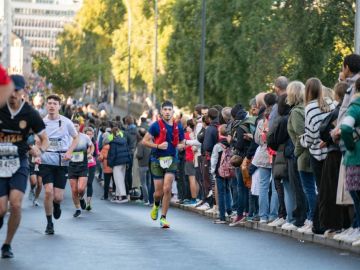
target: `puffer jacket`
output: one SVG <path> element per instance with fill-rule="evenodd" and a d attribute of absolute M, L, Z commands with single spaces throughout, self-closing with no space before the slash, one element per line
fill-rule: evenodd
<path fill-rule="evenodd" d="M 106 145 L 105 144 L 101 150 L 100 154 L 99 159 L 102 163 L 103 167 L 103 172 L 106 173 L 111 173 L 113 172 L 111 167 L 108 166 L 108 153 L 111 145 L 107 144 Z"/>
<path fill-rule="evenodd" d="M 123 165 L 128 164 L 131 162 L 130 154 L 126 139 L 126 138 L 120 136 L 116 136 L 110 143 L 110 148 L 108 156 L 108 165 L 113 168 L 115 166 Z"/>

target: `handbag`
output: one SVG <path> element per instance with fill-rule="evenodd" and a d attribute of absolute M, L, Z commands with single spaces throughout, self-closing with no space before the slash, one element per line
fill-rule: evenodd
<path fill-rule="evenodd" d="M 283 143 L 282 145 L 280 145 L 278 150 L 276 153 L 275 159 L 273 163 L 273 167 L 272 172 L 274 180 L 275 179 L 279 179 L 283 180 L 288 179 L 288 167 L 284 152 L 285 146 Z"/>

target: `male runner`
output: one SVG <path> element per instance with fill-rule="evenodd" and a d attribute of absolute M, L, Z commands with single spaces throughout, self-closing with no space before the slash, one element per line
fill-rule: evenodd
<path fill-rule="evenodd" d="M 162 214 L 160 220 L 160 227 L 169 229 L 170 225 L 166 219 L 166 215 L 169 207 L 171 196 L 172 185 L 178 165 L 177 148 L 183 148 L 184 133 L 183 128 L 180 122 L 178 124 L 173 118 L 174 112 L 173 105 L 170 101 L 166 101 L 162 104 L 161 111 L 161 119 L 151 125 L 143 140 L 143 144 L 148 147 L 152 148 L 151 159 L 151 173 L 153 174 L 155 190 L 154 197 L 154 204 L 151 213 L 151 218 L 157 221 L 160 202 L 162 199 Z"/>
<path fill-rule="evenodd" d="M 46 152 L 41 155 L 41 163 L 39 169 L 45 189 L 45 195 L 44 204 L 47 221 L 47 226 L 45 232 L 47 235 L 54 234 L 54 227 L 52 219 L 52 214 L 55 219 L 59 219 L 61 215 L 61 211 L 60 204 L 63 200 L 64 192 L 67 180 L 67 170 L 73 151 L 77 145 L 79 140 L 79 136 L 71 120 L 59 114 L 61 103 L 60 97 L 56 95 L 49 95 L 46 100 L 46 107 L 48 114 L 43 120 L 46 126 L 46 132 L 49 138 L 49 147 Z"/>
<path fill-rule="evenodd" d="M 10 245 L 21 220 L 21 206 L 24 193 L 26 189 L 27 181 L 29 174 L 29 167 L 27 155 L 26 155 L 29 150 L 31 155 L 35 156 L 39 156 L 47 147 L 48 142 L 43 121 L 38 113 L 26 102 L 21 98 L 24 93 L 25 81 L 23 77 L 18 75 L 11 76 L 14 83 L 14 87 L 6 105 L 0 109 L 0 228 L 2 227 L 5 215 L 8 207 L 8 203 L 10 203 L 10 216 L 8 220 L 8 227 L 6 239 L 1 249 L 2 254 L 2 258 L 12 258 L 13 254 Z M 27 142 L 30 130 L 39 135 L 40 143 L 40 150 L 36 145 L 29 149 Z"/>
<path fill-rule="evenodd" d="M 86 203 L 84 198 L 83 198 L 87 184 L 89 172 L 88 165 L 88 159 L 92 159 L 92 154 L 94 150 L 94 146 L 90 138 L 85 134 L 79 132 L 80 128 L 80 123 L 76 120 L 72 120 L 76 130 L 79 134 L 79 141 L 73 153 L 69 166 L 68 171 L 72 193 L 72 198 L 76 209 L 73 216 L 78 218 L 81 214 L 81 209 L 86 210 Z"/>

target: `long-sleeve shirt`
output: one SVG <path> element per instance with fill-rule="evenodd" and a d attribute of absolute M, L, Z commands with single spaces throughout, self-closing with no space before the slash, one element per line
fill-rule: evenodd
<path fill-rule="evenodd" d="M 320 161 L 325 159 L 328 152 L 328 148 L 326 147 L 320 148 L 321 141 L 320 134 L 320 126 L 323 120 L 328 116 L 331 111 L 335 109 L 335 104 L 331 100 L 327 99 L 326 100 L 330 108 L 330 112 L 323 112 L 320 108 L 317 100 L 313 100 L 309 102 L 305 108 L 305 134 L 301 137 L 300 142 L 302 146 L 309 149 L 311 155 L 316 159 Z"/>

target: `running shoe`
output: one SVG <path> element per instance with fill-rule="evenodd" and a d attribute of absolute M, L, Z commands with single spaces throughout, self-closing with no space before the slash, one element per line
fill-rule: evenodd
<path fill-rule="evenodd" d="M 48 223 L 45 231 L 45 234 L 49 235 L 53 235 L 54 233 L 54 227 L 53 223 Z"/>
<path fill-rule="evenodd" d="M 14 256 L 10 245 L 8 244 L 3 244 L 2 249 L 1 247 L 2 258 L 13 258 Z"/>
<path fill-rule="evenodd" d="M 37 199 L 34 199 L 33 204 L 33 206 L 37 206 L 35 207 L 39 206 L 39 203 Z"/>
<path fill-rule="evenodd" d="M 4 220 L 4 217 L 0 217 L 0 230 L 2 228 Z"/>
<path fill-rule="evenodd" d="M 89 203 L 86 207 L 87 212 L 88 211 L 91 211 L 92 209 L 91 205 Z"/>
<path fill-rule="evenodd" d="M 31 202 L 35 197 L 35 194 L 34 189 L 30 189 L 28 198 Z"/>
<path fill-rule="evenodd" d="M 239 225 L 243 223 L 245 223 L 246 219 L 247 218 L 242 215 L 237 215 L 239 216 L 235 216 L 237 217 L 233 219 L 233 221 L 228 225 L 231 227 L 233 227 Z"/>
<path fill-rule="evenodd" d="M 162 217 L 160 220 L 160 226 L 165 229 L 168 228 L 170 228 L 170 225 L 166 219 L 167 218 Z"/>
<path fill-rule="evenodd" d="M 152 208 L 151 213 L 150 212 L 151 217 L 154 221 L 158 219 L 158 216 L 159 206 L 157 206 L 154 204 Z"/>
<path fill-rule="evenodd" d="M 84 198 L 81 198 L 80 201 L 80 205 L 83 211 L 84 209 L 85 211 L 87 204 L 86 206 L 86 202 Z"/>
<path fill-rule="evenodd" d="M 53 215 L 55 219 L 59 219 L 61 215 L 61 211 L 60 204 L 53 202 Z"/>
<path fill-rule="evenodd" d="M 81 210 L 77 209 L 73 215 L 74 218 L 75 216 L 75 218 L 80 216 L 81 214 Z"/>

